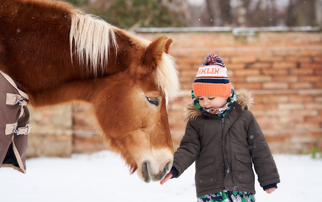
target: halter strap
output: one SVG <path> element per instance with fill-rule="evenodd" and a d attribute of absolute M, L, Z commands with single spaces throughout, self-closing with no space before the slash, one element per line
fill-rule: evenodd
<path fill-rule="evenodd" d="M 30 132 L 31 128 L 32 128 L 30 124 L 28 124 L 24 127 L 17 127 L 18 124 L 17 123 L 14 123 L 10 124 L 6 124 L 5 135 L 11 135 L 13 133 L 17 135 L 28 135 Z"/>
<path fill-rule="evenodd" d="M 24 106 L 27 106 L 27 103 L 29 99 L 29 96 L 18 88 L 16 84 L 10 76 L 1 71 L 0 72 L 9 83 L 17 90 L 19 94 L 15 94 L 7 93 L 6 96 L 6 104 L 9 105 L 14 105 L 19 104 L 21 108 L 20 112 L 19 119 L 23 116 L 24 112 Z M 7 135 L 9 135 L 13 133 L 17 135 L 28 135 L 30 132 L 31 127 L 28 123 L 25 127 L 17 127 L 18 123 L 14 123 L 10 124 L 6 124 L 5 133 Z"/>

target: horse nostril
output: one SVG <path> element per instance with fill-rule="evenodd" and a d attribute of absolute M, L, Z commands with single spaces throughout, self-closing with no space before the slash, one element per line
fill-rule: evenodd
<path fill-rule="evenodd" d="M 144 179 L 144 181 L 148 183 L 151 180 L 150 177 L 148 166 L 149 162 L 148 161 L 144 161 L 142 164 L 142 175 Z"/>
<path fill-rule="evenodd" d="M 166 173 L 170 170 L 170 162 L 168 162 L 164 167 L 163 172 Z"/>

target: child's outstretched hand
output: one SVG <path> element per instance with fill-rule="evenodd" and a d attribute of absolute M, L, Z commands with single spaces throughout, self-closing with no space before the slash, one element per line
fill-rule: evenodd
<path fill-rule="evenodd" d="M 275 191 L 276 188 L 268 188 L 270 189 L 266 189 L 266 193 L 269 194 Z"/>
<path fill-rule="evenodd" d="M 172 179 L 170 178 L 174 175 L 170 172 L 164 177 L 164 179 L 160 181 L 161 186 L 162 185 L 170 179 Z"/>

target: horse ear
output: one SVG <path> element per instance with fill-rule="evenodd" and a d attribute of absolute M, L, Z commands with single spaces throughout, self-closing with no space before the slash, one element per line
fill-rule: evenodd
<path fill-rule="evenodd" d="M 169 47 L 166 46 L 167 42 L 169 41 L 167 37 L 165 36 L 163 36 L 156 39 L 156 40 L 150 43 L 148 47 L 147 47 L 143 58 L 142 59 L 142 64 L 150 68 L 150 67 L 154 67 L 155 68 L 161 60 L 162 55 Z M 167 45 L 170 46 L 171 42 Z"/>
<path fill-rule="evenodd" d="M 166 42 L 165 47 L 165 53 L 167 53 L 168 55 L 170 47 L 172 45 L 173 41 L 170 37 Z"/>

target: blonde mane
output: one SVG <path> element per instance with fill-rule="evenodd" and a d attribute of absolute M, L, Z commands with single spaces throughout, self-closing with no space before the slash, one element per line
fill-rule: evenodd
<path fill-rule="evenodd" d="M 110 46 L 114 47 L 116 54 L 117 52 L 117 44 L 114 29 L 117 29 L 103 20 L 93 15 L 85 14 L 77 10 L 71 15 L 71 27 L 69 39 L 70 41 L 70 50 L 71 58 L 73 55 L 73 47 L 75 47 L 75 51 L 78 57 L 81 64 L 89 64 L 89 72 L 93 72 L 96 77 L 97 75 L 97 69 L 99 62 L 102 67 L 105 60 L 107 64 L 107 62 Z"/>
<path fill-rule="evenodd" d="M 171 56 L 166 53 L 162 53 L 162 59 L 157 69 L 156 74 L 158 85 L 164 92 L 166 96 L 170 98 L 170 99 L 176 97 L 179 90 L 179 84 L 176 67 L 174 60 Z"/>

